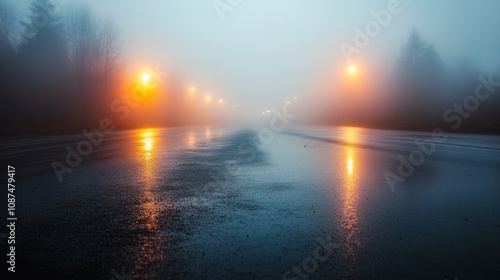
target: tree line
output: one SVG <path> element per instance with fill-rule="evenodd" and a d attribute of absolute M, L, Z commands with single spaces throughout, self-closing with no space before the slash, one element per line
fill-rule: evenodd
<path fill-rule="evenodd" d="M 118 28 L 111 19 L 97 17 L 88 6 L 73 6 L 63 12 L 63 8 L 55 6 L 56 1 L 44 0 L 33 0 L 29 6 L 29 14 L 21 18 L 17 17 L 13 8 L 4 0 L 0 0 L 0 116 L 4 121 L 1 129 L 2 133 L 17 132 L 77 131 L 95 126 L 101 118 L 110 115 L 110 104 L 127 89 L 124 85 L 124 67 L 121 55 Z M 322 124 L 351 125 L 351 124 L 381 128 L 426 130 L 438 127 L 459 131 L 488 132 L 500 133 L 500 100 L 497 85 L 500 80 L 500 69 L 494 73 L 485 72 L 465 58 L 453 68 L 445 65 L 438 50 L 414 29 L 403 46 L 393 71 L 379 88 L 367 86 L 362 96 L 341 98 L 332 107 L 331 103 L 323 102 L 319 106 L 323 112 L 321 119 Z M 220 107 L 201 106 L 182 94 L 183 88 L 180 77 L 170 74 L 168 89 L 141 109 L 136 109 L 129 126 L 140 126 L 146 124 L 167 126 L 210 123 L 221 120 L 227 116 Z M 367 96 L 380 96 L 381 102 L 367 102 Z"/>
<path fill-rule="evenodd" d="M 367 85 L 358 95 L 342 93 L 345 88 L 333 93 L 338 96 L 346 96 L 328 104 L 328 109 L 324 109 L 326 117 L 321 120 L 322 124 L 349 125 L 357 125 L 378 128 L 418 130 L 431 130 L 438 127 L 451 131 L 490 133 L 500 133 L 500 68 L 493 72 L 487 72 L 482 70 L 470 60 L 464 57 L 458 60 L 455 65 L 450 66 L 443 62 L 441 55 L 434 45 L 423 38 L 417 30 L 413 29 L 402 47 L 396 61 L 379 85 Z M 372 69 L 369 76 L 378 76 L 377 69 Z M 359 82 L 367 83 L 366 79 Z M 369 99 L 374 96 L 378 98 Z"/>
<path fill-rule="evenodd" d="M 112 91 L 115 87 L 120 69 L 120 46 L 118 29 L 110 19 L 96 17 L 87 6 L 74 7 L 63 14 L 62 10 L 49 0 L 38 0 L 30 2 L 29 15 L 17 20 L 14 9 L 2 0 L 0 4 L 0 81 L 2 88 L 1 114 L 4 120 L 9 120 L 3 127 L 3 132 L 25 130 L 59 130 L 79 128 L 93 123 L 101 111 L 105 110 L 104 104 L 112 98 Z"/>
<path fill-rule="evenodd" d="M 420 35 L 417 30 L 413 29 L 401 51 L 394 78 L 395 102 L 397 109 L 392 119 L 398 121 L 393 124 L 405 128 L 427 129 L 441 127 L 453 131 L 486 132 L 500 133 L 500 68 L 492 72 L 483 71 L 470 60 L 464 57 L 458 60 L 456 65 L 450 66 L 444 64 L 437 49 Z"/>

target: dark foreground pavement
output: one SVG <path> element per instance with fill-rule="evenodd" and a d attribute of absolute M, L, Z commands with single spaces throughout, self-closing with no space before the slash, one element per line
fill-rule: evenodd
<path fill-rule="evenodd" d="M 384 176 L 388 171 L 398 176 L 399 155 L 406 158 L 419 147 L 413 141 L 429 139 L 429 133 L 397 132 L 348 128 L 294 128 L 275 135 L 265 143 L 258 140 L 259 129 L 242 130 L 222 128 L 194 127 L 115 132 L 59 182 L 51 166 L 53 160 L 65 164 L 66 145 L 76 146 L 82 139 L 79 135 L 3 138 L 1 151 L 2 163 L 16 166 L 16 273 L 4 274 L 15 279 L 385 279 L 500 279 L 500 136 L 451 135 L 417 166 L 411 175 L 391 189 Z M 2 239 L 2 254 L 6 260 L 6 239 Z"/>

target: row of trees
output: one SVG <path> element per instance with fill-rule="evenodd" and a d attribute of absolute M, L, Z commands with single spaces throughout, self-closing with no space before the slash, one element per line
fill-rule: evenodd
<path fill-rule="evenodd" d="M 96 17 L 87 6 L 76 6 L 63 13 L 61 7 L 54 7 L 51 0 L 33 0 L 29 7 L 30 14 L 18 20 L 13 10 L 4 0 L 0 0 L 0 116 L 4 121 L 0 131 L 76 130 L 95 126 L 101 118 L 110 115 L 110 104 L 122 93 L 131 89 L 123 80 L 118 29 L 111 20 Z M 326 113 L 328 117 L 322 117 L 321 122 L 331 124 L 351 124 L 390 128 L 423 129 L 453 126 L 458 114 L 464 119 L 459 130 L 473 131 L 499 131 L 500 99 L 494 92 L 487 101 L 483 101 L 470 117 L 453 111 L 446 119 L 443 114 L 457 103 L 474 94 L 478 83 L 477 76 L 490 76 L 465 60 L 456 67 L 447 67 L 442 61 L 439 53 L 434 46 L 422 38 L 414 29 L 403 47 L 394 72 L 388 80 L 376 86 L 361 86 L 356 90 L 365 91 L 358 95 L 344 95 L 345 99 L 337 100 L 336 108 Z M 184 95 L 181 80 L 170 74 L 168 89 L 141 109 L 136 111 L 129 125 L 181 125 L 211 122 L 225 118 L 220 108 L 203 105 L 193 97 Z M 500 72 L 495 74 L 496 80 L 500 80 Z M 327 109 L 323 101 L 319 107 Z M 383 101 L 372 102 L 377 97 Z"/>
<path fill-rule="evenodd" d="M 394 129 L 408 129 L 427 130 L 439 127 L 446 129 L 460 131 L 489 132 L 500 133 L 500 97 L 497 92 L 493 92 L 487 100 L 474 101 L 477 86 L 481 83 L 477 78 L 481 76 L 487 79 L 492 73 L 494 82 L 500 81 L 500 70 L 494 73 L 482 71 L 469 60 L 465 59 L 452 66 L 447 65 L 442 61 L 441 56 L 435 47 L 425 39 L 414 29 L 410 34 L 406 43 L 402 48 L 398 59 L 391 72 L 382 77 L 383 81 L 376 85 L 365 86 L 360 94 L 345 94 L 346 88 L 336 91 L 335 95 L 346 96 L 337 100 L 327 111 L 327 123 L 341 125 L 358 125 Z M 376 73 L 377 69 L 370 71 L 370 76 L 376 76 L 381 73 Z M 363 78 L 356 82 L 367 83 L 368 79 Z M 460 112 L 459 107 L 463 107 L 464 112 Z"/>
<path fill-rule="evenodd" d="M 483 71 L 464 57 L 456 65 L 450 66 L 444 64 L 439 53 L 432 44 L 423 39 L 415 29 L 411 33 L 406 44 L 402 49 L 396 70 L 394 86 L 396 114 L 392 116 L 393 124 L 404 128 L 428 129 L 437 126 L 459 131 L 500 132 L 500 96 L 493 91 L 485 101 L 476 97 L 476 89 L 481 83 L 478 78 L 482 76 L 487 80 L 491 74 L 494 81 L 500 81 L 500 68 L 494 73 Z"/>
<path fill-rule="evenodd" d="M 137 106 L 128 104 L 121 97 L 130 97 L 135 88 L 140 82 L 137 76 L 129 77 L 122 63 L 118 29 L 109 18 L 99 18 L 86 6 L 57 7 L 52 4 L 58 1 L 42 0 L 33 0 L 29 7 L 30 14 L 18 20 L 13 10 L 4 0 L 0 0 L 0 82 L 1 88 L 0 99 L 0 117 L 9 122 L 4 122 L 0 131 L 5 133 L 30 132 L 55 132 L 78 131 L 95 127 L 102 118 L 112 118 L 118 128 L 132 128 L 148 126 L 168 126 L 222 123 L 232 111 L 218 100 L 207 102 L 194 94 L 188 95 L 182 85 L 181 78 L 170 71 L 159 87 Z"/>
<path fill-rule="evenodd" d="M 112 98 L 120 67 L 118 30 L 111 20 L 97 18 L 88 7 L 82 6 L 73 8 L 63 15 L 60 7 L 55 7 L 50 0 L 40 0 L 32 1 L 29 8 L 31 14 L 17 21 L 13 8 L 0 0 L 0 83 L 2 87 L 0 110 L 3 119 L 9 119 L 8 123 L 3 127 L 3 131 L 43 129 L 75 129 L 94 122 L 100 111 L 106 109 L 98 104 L 104 104 Z M 47 6 L 53 10 L 47 12 Z"/>

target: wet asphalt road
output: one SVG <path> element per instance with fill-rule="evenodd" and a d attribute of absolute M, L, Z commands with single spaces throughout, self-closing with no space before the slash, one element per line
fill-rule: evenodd
<path fill-rule="evenodd" d="M 239 129 L 212 127 L 188 127 L 114 132 L 59 183 L 50 165 L 53 161 L 65 162 L 66 145 L 75 146 L 83 138 L 79 135 L 3 138 L 0 153 L 4 164 L 14 165 L 18 173 L 16 195 L 18 220 L 16 230 L 17 241 L 16 278 L 21 279 L 452 279 L 500 279 L 500 136 L 449 134 L 404 182 L 397 183 L 392 191 L 383 175 L 388 171 L 398 175 L 399 155 L 406 157 L 418 147 L 413 141 L 428 139 L 431 133 L 388 131 L 346 128 L 291 128 L 262 142 L 258 137 L 259 129 Z"/>

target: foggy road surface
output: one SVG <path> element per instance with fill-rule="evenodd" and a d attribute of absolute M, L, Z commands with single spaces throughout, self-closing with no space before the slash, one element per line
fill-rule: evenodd
<path fill-rule="evenodd" d="M 115 132 L 105 136 L 105 141 L 59 182 L 50 165 L 55 160 L 65 165 L 66 145 L 74 147 L 84 138 L 80 135 L 3 138 L 0 151 L 4 163 L 15 166 L 19 177 L 16 182 L 17 220 L 16 276 L 28 279 L 158 279 L 317 279 L 467 279 L 499 279 L 500 270 L 500 136 L 449 134 L 445 142 L 436 145 L 434 151 L 404 182 L 395 184 L 393 193 L 384 176 L 387 171 L 398 175 L 399 154 L 406 158 L 418 147 L 413 141 L 429 139 L 431 134 L 423 132 L 401 132 L 348 128 L 292 128 L 266 136 L 264 144 L 257 138 L 261 128 L 247 130 L 211 127 L 187 127 L 183 128 L 151 129 Z"/>

